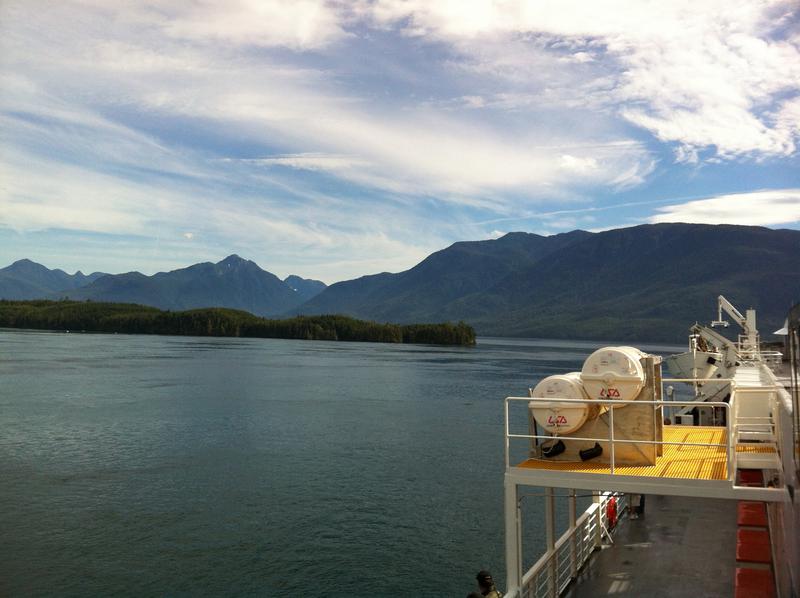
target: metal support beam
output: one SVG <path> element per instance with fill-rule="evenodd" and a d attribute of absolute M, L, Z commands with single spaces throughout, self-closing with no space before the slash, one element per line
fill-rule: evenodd
<path fill-rule="evenodd" d="M 573 488 L 581 490 L 596 490 L 629 493 L 732 499 L 739 500 L 752 500 L 770 502 L 793 502 L 786 488 L 762 488 L 733 486 L 729 480 L 702 481 L 674 478 L 665 478 L 558 471 L 550 471 L 511 467 L 506 474 L 520 485 L 560 488 Z"/>
<path fill-rule="evenodd" d="M 555 504 L 554 489 L 551 487 L 545 489 L 546 540 L 546 555 L 552 555 L 555 551 L 556 532 L 555 527 Z M 549 579 L 548 587 L 550 595 L 554 598 L 558 598 L 558 585 L 557 562 L 557 558 L 552 558 L 550 562 Z"/>
<path fill-rule="evenodd" d="M 600 548 L 602 545 L 602 519 L 601 510 L 599 507 L 601 500 L 601 493 L 598 491 L 593 491 L 593 502 L 599 506 L 595 511 L 596 520 L 594 544 L 596 549 Z"/>
<path fill-rule="evenodd" d="M 518 495 L 518 487 L 516 483 L 510 476 L 506 475 L 504 484 L 505 498 L 505 541 L 506 563 L 507 594 L 521 591 L 522 570 L 521 537 L 521 516 Z"/>
<path fill-rule="evenodd" d="M 569 531 L 574 532 L 576 527 L 577 515 L 577 506 L 576 493 L 575 489 L 570 489 L 569 492 L 568 502 L 569 520 Z M 578 568 L 577 543 L 577 539 L 574 533 L 573 533 L 570 542 L 570 554 L 571 576 L 574 580 L 577 576 Z"/>

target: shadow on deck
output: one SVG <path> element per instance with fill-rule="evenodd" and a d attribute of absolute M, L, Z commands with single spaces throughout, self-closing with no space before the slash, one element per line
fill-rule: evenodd
<path fill-rule="evenodd" d="M 564 595 L 570 598 L 586 598 L 596 596 L 662 596 L 672 598 L 679 596 L 733 596 L 736 562 L 737 502 L 730 500 L 715 500 L 669 496 L 647 495 L 645 515 L 636 520 L 622 519 L 614 536 L 614 545 L 595 552 L 575 582 L 567 590 Z"/>

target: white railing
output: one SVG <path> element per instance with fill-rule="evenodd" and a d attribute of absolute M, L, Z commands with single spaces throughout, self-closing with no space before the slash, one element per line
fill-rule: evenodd
<path fill-rule="evenodd" d="M 724 392 L 732 394 L 737 386 L 735 378 L 662 378 L 662 384 L 677 383 L 683 383 L 689 385 L 693 385 L 695 389 L 695 395 L 694 403 L 690 404 L 676 412 L 672 411 L 671 415 L 676 416 L 687 414 L 701 403 L 706 403 L 719 396 Z M 702 385 L 706 390 L 716 388 L 711 394 L 702 398 L 698 398 L 698 392 Z M 716 425 L 716 419 L 714 419 L 714 425 Z M 672 401 L 666 402 L 671 403 Z"/>
<path fill-rule="evenodd" d="M 742 361 L 753 362 L 762 362 L 771 368 L 779 367 L 782 363 L 783 353 L 776 351 L 761 351 L 760 348 L 753 348 L 740 341 L 737 351 L 739 357 Z"/>
<path fill-rule="evenodd" d="M 615 446 L 621 444 L 670 445 L 725 448 L 728 481 L 735 482 L 737 465 L 736 441 L 740 432 L 770 432 L 776 436 L 774 442 L 781 456 L 781 438 L 792 437 L 780 427 L 790 418 L 781 416 L 783 405 L 773 394 L 766 405 L 767 413 L 747 413 L 749 393 L 771 390 L 769 386 L 738 389 L 735 381 L 728 379 L 682 379 L 672 378 L 661 382 L 731 382 L 731 403 L 704 401 L 590 399 L 546 398 L 547 402 L 585 405 L 593 403 L 607 407 L 608 436 L 596 438 L 569 436 L 563 438 L 571 440 L 607 443 L 610 454 L 610 473 L 615 474 Z M 553 543 L 552 506 L 548 509 L 548 550 L 528 571 L 522 574 L 521 545 L 517 546 L 516 560 L 517 572 L 508 574 L 520 586 L 511 589 L 505 598 L 555 598 L 561 595 L 589 560 L 593 551 L 601 546 L 604 534 L 613 543 L 608 526 L 608 503 L 612 496 L 616 498 L 620 518 L 628 508 L 626 495 L 609 492 L 597 494 L 595 501 L 579 518 L 575 518 L 574 491 L 570 491 L 573 498 L 570 519 L 574 522 L 558 540 Z M 614 406 L 634 404 L 653 406 L 653 418 L 661 417 L 662 410 L 657 407 L 674 407 L 684 405 L 701 408 L 719 408 L 725 410 L 725 443 L 679 442 L 660 440 L 627 440 L 614 437 Z M 510 469 L 511 439 L 542 440 L 558 439 L 558 435 L 542 434 L 517 434 L 510 431 L 510 403 L 515 402 L 529 403 L 535 399 L 528 397 L 507 397 L 505 401 L 505 457 L 506 471 Z M 519 539 L 519 521 L 517 531 Z"/>
<path fill-rule="evenodd" d="M 762 361 L 769 367 L 774 370 L 776 368 L 782 366 L 783 356 L 782 352 L 772 351 L 762 351 L 761 353 Z"/>
<path fill-rule="evenodd" d="M 622 516 L 627 507 L 626 495 L 617 493 L 605 492 L 600 494 L 598 502 L 593 502 L 568 530 L 556 541 L 553 550 L 545 553 L 523 576 L 520 591 L 506 595 L 506 598 L 542 598 L 559 596 L 574 579 L 589 559 L 593 551 L 601 546 L 603 536 L 609 537 L 608 502 L 613 496 L 617 502 L 618 517 Z"/>
<path fill-rule="evenodd" d="M 647 444 L 664 446 L 668 445 L 725 448 L 728 467 L 728 481 L 733 481 L 735 474 L 735 462 L 736 456 L 731 429 L 730 404 L 722 402 L 708 402 L 686 401 L 599 399 L 578 399 L 547 397 L 546 401 L 550 403 L 581 404 L 596 404 L 608 407 L 608 436 L 589 437 L 569 435 L 565 438 L 571 441 L 607 442 L 610 450 L 610 473 L 615 475 L 616 461 L 616 446 L 620 444 Z M 652 405 L 655 419 L 658 406 L 674 406 L 691 405 L 701 408 L 717 407 L 726 410 L 726 437 L 724 443 L 681 442 L 641 439 L 623 439 L 615 438 L 614 423 L 614 406 L 629 405 L 629 404 Z M 509 419 L 509 406 L 511 402 L 529 402 L 537 400 L 530 397 L 505 397 L 505 461 L 506 469 L 510 469 L 510 439 L 551 440 L 558 437 L 551 434 L 515 434 L 510 432 Z"/>

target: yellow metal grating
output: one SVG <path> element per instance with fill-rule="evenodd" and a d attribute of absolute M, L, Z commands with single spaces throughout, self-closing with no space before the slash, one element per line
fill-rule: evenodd
<path fill-rule="evenodd" d="M 633 466 L 623 465 L 615 466 L 615 475 L 692 479 L 701 480 L 727 480 L 727 459 L 725 446 L 684 446 L 668 444 L 664 446 L 664 454 L 656 458 L 656 464 L 651 466 Z M 726 445 L 726 436 L 725 429 L 720 427 L 682 426 L 664 426 L 663 442 L 694 443 L 704 443 L 720 445 Z M 517 466 L 521 468 L 554 471 L 582 473 L 611 474 L 610 465 L 601 463 L 583 462 L 551 461 L 539 459 L 528 459 Z"/>
<path fill-rule="evenodd" d="M 777 452 L 775 447 L 769 445 L 757 443 L 740 443 L 736 445 L 736 453 L 775 453 Z"/>

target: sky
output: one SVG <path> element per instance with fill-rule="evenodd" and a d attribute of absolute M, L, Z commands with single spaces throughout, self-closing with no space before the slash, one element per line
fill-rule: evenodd
<path fill-rule="evenodd" d="M 381 271 L 400 272 L 456 241 L 490 239 L 515 230 L 550 235 L 577 229 L 595 231 L 658 222 L 731 223 L 800 230 L 800 5 L 784 0 L 560 0 L 556 1 L 384 0 L 73 1 L 1 0 L 0 5 L 0 267 L 24 257 L 65 270 L 156 273 L 237 254 L 284 278 L 290 273 L 331 283 Z"/>

